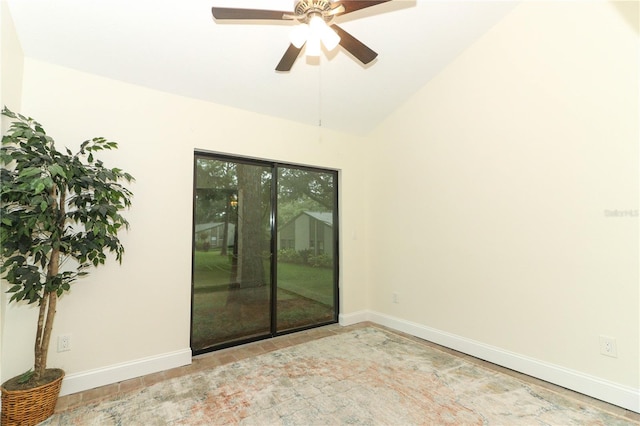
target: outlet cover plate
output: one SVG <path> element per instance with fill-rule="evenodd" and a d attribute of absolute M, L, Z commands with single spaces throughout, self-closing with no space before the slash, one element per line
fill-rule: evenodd
<path fill-rule="evenodd" d="M 68 335 L 59 335 L 58 338 L 58 344 L 57 351 L 59 352 L 70 351 L 71 349 L 71 335 L 66 334 Z"/>
<path fill-rule="evenodd" d="M 600 345 L 600 353 L 603 355 L 616 358 L 618 357 L 617 351 L 617 347 L 616 338 L 602 335 L 599 337 Z"/>

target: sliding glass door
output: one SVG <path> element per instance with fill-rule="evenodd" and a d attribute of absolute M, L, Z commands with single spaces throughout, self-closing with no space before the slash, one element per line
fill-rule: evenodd
<path fill-rule="evenodd" d="M 211 159 L 207 157 L 196 157 L 194 206 L 195 214 L 193 262 L 192 348 L 199 350 L 232 341 L 248 339 L 270 333 L 271 325 L 271 266 L 269 248 L 271 229 L 271 218 L 270 205 L 272 178 L 271 168 L 263 165 Z"/>
<path fill-rule="evenodd" d="M 212 155 L 203 153 L 195 155 L 194 192 L 192 319 L 191 344 L 194 354 L 201 352 L 337 321 L 337 173 L 332 171 Z"/>
<path fill-rule="evenodd" d="M 336 306 L 335 245 L 337 228 L 336 213 L 336 173 L 290 167 L 278 167 L 278 189 L 277 206 L 278 228 L 277 239 L 278 245 L 276 269 L 277 273 L 277 331 L 284 331 L 307 325 L 325 323 L 335 318 Z"/>

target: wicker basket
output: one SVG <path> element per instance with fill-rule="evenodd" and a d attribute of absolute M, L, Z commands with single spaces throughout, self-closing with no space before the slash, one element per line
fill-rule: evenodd
<path fill-rule="evenodd" d="M 6 390 L 3 384 L 1 391 L 2 397 L 1 426 L 30 426 L 35 425 L 45 420 L 53 414 L 57 401 L 64 375 L 63 371 L 59 369 L 60 377 L 51 382 L 41 386 L 24 390 Z"/>

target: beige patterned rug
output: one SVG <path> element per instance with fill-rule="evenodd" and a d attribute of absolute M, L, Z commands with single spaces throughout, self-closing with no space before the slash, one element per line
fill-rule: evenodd
<path fill-rule="evenodd" d="M 42 425 L 205 425 L 240 424 L 253 425 L 586 425 L 630 425 L 635 423 L 555 392 L 523 382 L 510 376 L 486 369 L 457 357 L 376 328 L 368 327 L 283 349 L 205 371 L 165 381 L 138 391 L 54 415 Z"/>

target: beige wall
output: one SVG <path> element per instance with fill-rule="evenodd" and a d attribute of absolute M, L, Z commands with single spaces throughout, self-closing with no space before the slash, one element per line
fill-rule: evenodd
<path fill-rule="evenodd" d="M 510 352 L 638 389 L 640 347 L 638 217 L 605 217 L 606 210 L 638 210 L 638 74 L 638 34 L 621 19 L 617 9 L 604 2 L 524 2 L 397 111 L 376 132 L 376 148 L 369 172 L 367 200 L 385 199 L 367 212 L 367 233 L 370 237 L 367 282 L 372 290 L 372 311 L 458 336 Z M 599 334 L 617 338 L 619 358 L 599 354 Z M 400 304 L 392 303 L 392 293 L 398 293 Z M 638 17 L 637 2 L 628 11 Z"/>
<path fill-rule="evenodd" d="M 23 54 L 9 9 L 7 4 L 4 0 L 0 0 L 0 5 L 0 107 L 5 106 L 11 109 L 19 109 L 21 100 L 22 79 L 23 65 Z"/>
<path fill-rule="evenodd" d="M 5 1 L 0 1 L 0 108 L 6 106 L 11 109 L 20 109 L 21 98 L 23 63 L 23 53 L 15 31 L 14 24 Z M 4 291 L 0 291 L 0 378 L 4 377 L 3 374 L 3 350 L 4 344 L 2 336 L 3 325 L 6 321 L 5 316 L 5 308 L 8 298 Z M 0 121 L 3 135 L 8 127 L 8 122 L 3 115 Z"/>
<path fill-rule="evenodd" d="M 54 347 L 50 352 L 50 365 L 64 368 L 69 375 L 189 348 L 193 150 L 200 149 L 340 169 L 341 189 L 341 225 L 346 235 L 362 233 L 363 226 L 360 217 L 363 208 L 361 163 L 355 157 L 360 142 L 358 138 L 203 102 L 162 93 L 74 71 L 27 58 L 25 62 L 23 112 L 38 119 L 60 145 L 74 147 L 87 138 L 104 136 L 121 144 L 118 152 L 104 154 L 105 163 L 122 168 L 135 176 L 133 207 L 126 215 L 132 227 L 123 237 L 126 252 L 122 266 L 114 262 L 96 270 L 87 278 L 75 284 L 71 293 L 61 299 L 53 335 L 72 334 L 72 351 L 57 353 Z M 3 332 L 4 347 L 3 376 L 8 378 L 27 369 L 31 363 L 30 354 L 35 324 L 35 309 L 9 306 Z M 342 242 L 342 313 L 365 309 L 367 288 L 360 276 L 365 264 L 361 241 L 345 238 Z"/>

